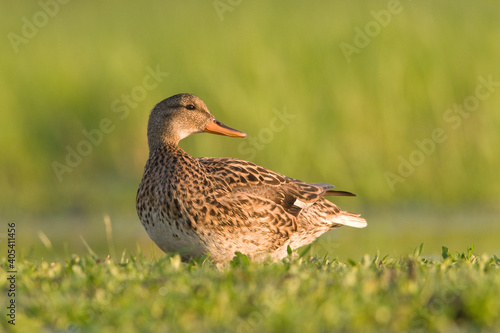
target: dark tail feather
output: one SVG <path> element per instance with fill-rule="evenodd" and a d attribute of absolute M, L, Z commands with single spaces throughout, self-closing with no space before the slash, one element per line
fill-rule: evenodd
<path fill-rule="evenodd" d="M 356 196 L 356 194 L 350 192 L 344 191 L 333 190 L 329 190 L 323 195 L 326 196 Z"/>

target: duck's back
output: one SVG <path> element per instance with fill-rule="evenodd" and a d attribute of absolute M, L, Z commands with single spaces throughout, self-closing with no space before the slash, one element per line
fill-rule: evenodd
<path fill-rule="evenodd" d="M 228 188 L 227 192 L 233 195 L 243 194 L 244 200 L 248 200 L 256 206 L 261 205 L 265 206 L 269 229 L 281 235 L 279 245 L 275 251 L 273 257 L 280 258 L 286 256 L 286 249 L 288 245 L 295 248 L 308 244 L 328 230 L 345 225 L 358 228 L 366 227 L 366 221 L 355 214 L 343 211 L 323 196 L 332 195 L 353 195 L 352 193 L 332 190 L 334 186 L 326 183 L 308 183 L 279 174 L 250 162 L 231 158 L 200 158 L 196 160 L 206 169 L 208 175 Z M 254 217 L 248 216 L 250 224 Z"/>

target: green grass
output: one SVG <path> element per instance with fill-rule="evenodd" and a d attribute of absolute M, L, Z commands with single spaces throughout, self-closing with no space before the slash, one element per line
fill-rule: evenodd
<path fill-rule="evenodd" d="M 309 332 L 356 331 L 360 332 L 419 331 L 463 332 L 494 331 L 500 326 L 500 259 L 495 256 L 475 255 L 470 247 L 465 253 L 452 254 L 444 246 L 441 260 L 421 256 L 422 247 L 411 254 L 397 258 L 365 255 L 361 260 L 340 261 L 295 254 L 281 262 L 270 264 L 251 263 L 246 256 L 237 256 L 226 268 L 218 270 L 206 259 L 183 264 L 177 254 L 146 258 L 143 254 L 101 260 L 89 255 L 81 257 L 75 255 L 65 261 L 21 260 L 17 263 L 17 307 L 16 328 L 26 331 L 63 331 L 108 332 L 162 331 L 181 332 Z M 0 289 L 5 291 L 6 281 L 3 270 L 0 277 Z M 4 270 L 8 266 L 4 257 L 0 264 Z M 0 327 L 9 328 L 4 317 Z"/>

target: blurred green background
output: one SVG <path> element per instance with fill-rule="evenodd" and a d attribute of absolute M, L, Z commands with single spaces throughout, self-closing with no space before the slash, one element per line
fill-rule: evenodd
<path fill-rule="evenodd" d="M 301 1 L 152 1 L 145 3 L 130 1 L 110 1 L 95 3 L 71 1 L 66 4 L 48 0 L 40 2 L 2 2 L 0 70 L 0 218 L 4 225 L 0 241 L 4 242 L 8 222 L 18 223 L 18 246 L 27 257 L 62 257 L 86 251 L 82 239 L 99 255 L 157 251 L 138 221 L 135 211 L 135 194 L 147 156 L 146 125 L 150 109 L 161 100 L 179 92 L 199 94 L 219 121 L 248 133 L 246 141 L 211 135 L 196 135 L 182 141 L 181 146 L 194 156 L 229 156 L 249 160 L 289 176 L 312 182 L 329 182 L 341 189 L 356 192 L 359 197 L 334 199 L 342 208 L 361 213 L 368 221 L 368 228 L 361 230 L 343 228 L 323 236 L 312 249 L 315 254 L 356 258 L 365 253 L 404 254 L 424 243 L 424 254 L 439 253 L 441 244 L 460 251 L 474 242 L 478 253 L 499 251 L 500 159 L 500 77 L 500 4 L 496 1 L 402 1 L 394 5 L 386 1 L 351 1 L 306 3 Z M 474 98 L 481 77 L 494 81 L 493 85 L 480 87 L 481 99 Z M 440 142 L 428 143 L 436 129 L 443 129 Z M 71 150 L 84 152 L 68 165 L 67 156 Z M 460 113 L 447 110 L 464 104 L 473 110 Z M 113 233 L 105 233 L 104 215 L 110 218 Z M 394 183 L 388 182 L 388 173 L 402 177 Z M 107 133 L 96 134 L 105 118 Z M 152 70 L 161 72 L 156 80 L 147 77 Z M 276 114 L 289 114 L 285 120 L 275 121 Z M 91 145 L 84 131 L 95 133 Z M 401 163 L 415 163 L 414 170 L 408 170 Z M 415 140 L 428 144 L 420 149 Z"/>

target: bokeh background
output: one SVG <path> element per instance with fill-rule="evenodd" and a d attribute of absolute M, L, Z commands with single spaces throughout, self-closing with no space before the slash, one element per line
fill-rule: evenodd
<path fill-rule="evenodd" d="M 362 230 L 343 228 L 324 235 L 313 247 L 312 254 L 357 258 L 366 253 L 404 255 L 424 242 L 424 254 L 439 254 L 442 244 L 459 251 L 474 243 L 477 253 L 494 253 L 499 250 L 500 146 L 500 4 L 496 1 L 339 1 L 335 2 L 265 1 L 119 1 L 93 2 L 44 0 L 40 2 L 2 2 L 0 69 L 0 195 L 1 243 L 5 241 L 8 222 L 17 222 L 17 246 L 27 258 L 61 258 L 88 252 L 85 243 L 99 256 L 159 252 L 143 230 L 135 212 L 135 195 L 147 156 L 146 126 L 150 109 L 160 100 L 182 91 L 199 95 L 219 121 L 248 133 L 247 141 L 205 134 L 188 137 L 180 145 L 194 156 L 228 156 L 246 159 L 292 177 L 313 182 L 328 182 L 358 194 L 358 198 L 334 198 L 340 207 L 363 214 L 369 226 Z M 494 82 L 480 88 L 482 99 L 476 96 L 482 78 Z M 435 130 L 440 131 L 439 142 L 429 143 Z M 93 134 L 91 144 L 85 132 Z"/>

